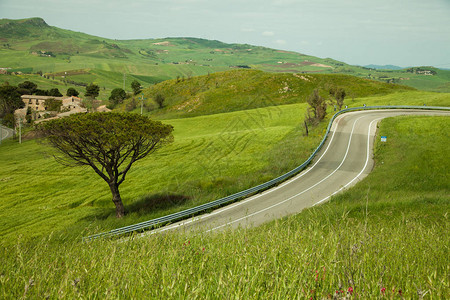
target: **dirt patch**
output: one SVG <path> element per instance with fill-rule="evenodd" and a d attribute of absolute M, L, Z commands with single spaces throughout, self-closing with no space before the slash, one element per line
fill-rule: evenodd
<path fill-rule="evenodd" d="M 332 66 L 331 66 L 318 63 L 314 63 L 310 65 L 316 67 L 333 68 Z"/>
<path fill-rule="evenodd" d="M 281 50 L 279 50 L 275 52 L 279 53 L 294 54 L 294 52 Z"/>
<path fill-rule="evenodd" d="M 168 41 L 163 41 L 165 42 L 161 42 L 153 43 L 153 45 L 162 46 L 175 46 Z"/>
<path fill-rule="evenodd" d="M 187 101 L 176 106 L 174 106 L 174 109 L 179 111 L 184 110 L 188 112 L 192 112 L 193 111 L 201 105 L 202 103 L 199 97 L 196 97 L 191 100 Z"/>
<path fill-rule="evenodd" d="M 305 81 L 306 81 L 310 82 L 311 80 L 311 78 L 306 75 L 295 74 L 295 73 L 292 75 Z"/>

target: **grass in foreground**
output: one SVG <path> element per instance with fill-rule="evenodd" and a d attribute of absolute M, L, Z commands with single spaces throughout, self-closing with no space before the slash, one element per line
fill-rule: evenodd
<path fill-rule="evenodd" d="M 449 198 L 448 171 L 450 167 L 447 157 L 450 123 L 447 117 L 400 117 L 382 121 L 377 137 L 388 134 L 389 138 L 386 144 L 377 143 L 375 153 L 376 165 L 374 171 L 358 185 L 323 205 L 306 210 L 300 214 L 255 228 L 200 235 L 173 233 L 120 242 L 103 240 L 89 243 L 74 241 L 62 243 L 54 236 L 47 237 L 31 245 L 19 237 L 15 245 L 1 248 L 2 263 L 0 267 L 0 294 L 4 299 L 27 298 L 82 298 L 225 299 L 341 299 L 345 297 L 359 299 L 444 299 L 450 294 L 448 260 Z"/>

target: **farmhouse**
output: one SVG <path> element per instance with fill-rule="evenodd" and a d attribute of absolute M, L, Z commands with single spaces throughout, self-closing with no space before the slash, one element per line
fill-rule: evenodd
<path fill-rule="evenodd" d="M 46 100 L 53 99 L 62 101 L 63 97 L 44 96 L 32 95 L 22 95 L 21 98 L 25 105 L 24 109 L 28 109 L 28 107 L 37 112 L 42 111 L 47 111 L 47 107 L 45 105 Z"/>
<path fill-rule="evenodd" d="M 24 108 L 16 110 L 15 115 L 24 120 L 28 110 L 30 107 L 32 114 L 32 119 L 37 120 L 46 118 L 50 116 L 63 117 L 75 113 L 83 112 L 87 112 L 86 108 L 82 107 L 82 99 L 74 96 L 68 97 L 40 96 L 36 95 L 22 95 L 21 98 L 25 105 Z M 51 111 L 51 108 L 47 105 L 53 100 L 60 101 L 61 105 L 57 111 Z"/>

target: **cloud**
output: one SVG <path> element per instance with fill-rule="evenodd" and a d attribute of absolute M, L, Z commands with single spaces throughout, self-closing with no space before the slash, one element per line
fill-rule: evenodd
<path fill-rule="evenodd" d="M 265 31 L 261 34 L 264 36 L 273 36 L 276 34 L 272 31 Z"/>
<path fill-rule="evenodd" d="M 285 45 L 287 42 L 285 40 L 279 39 L 275 41 L 276 44 L 281 45 Z"/>

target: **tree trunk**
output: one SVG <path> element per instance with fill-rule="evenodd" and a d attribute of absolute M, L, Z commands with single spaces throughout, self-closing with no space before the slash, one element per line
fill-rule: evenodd
<path fill-rule="evenodd" d="M 116 217 L 119 218 L 123 217 L 125 214 L 124 206 L 123 205 L 120 194 L 119 189 L 117 183 L 110 183 L 109 186 L 113 196 L 112 200 L 116 207 Z"/>

